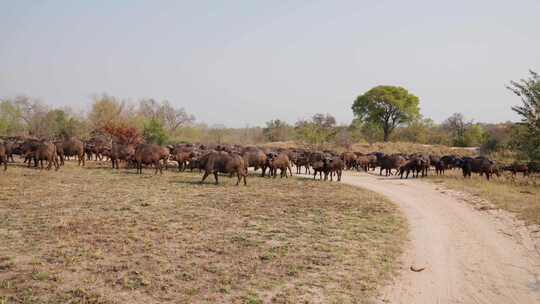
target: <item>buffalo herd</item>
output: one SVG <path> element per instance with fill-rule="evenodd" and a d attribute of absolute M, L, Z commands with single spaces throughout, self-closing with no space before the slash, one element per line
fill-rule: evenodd
<path fill-rule="evenodd" d="M 219 173 L 237 177 L 237 185 L 241 182 L 247 184 L 246 178 L 250 167 L 255 171 L 260 169 L 262 176 L 276 177 L 278 173 L 283 178 L 293 174 L 292 167 L 296 167 L 296 174 L 313 174 L 313 178 L 336 180 L 341 182 L 342 170 L 370 171 L 379 168 L 378 175 L 395 175 L 402 178 L 427 176 L 432 167 L 437 175 L 443 175 L 447 169 L 461 169 L 464 178 L 470 178 L 472 173 L 483 175 L 489 180 L 493 175 L 499 176 L 502 170 L 510 172 L 514 175 L 521 172 L 525 177 L 532 173 L 538 173 L 540 169 L 537 163 L 501 165 L 485 157 L 462 157 L 454 155 L 441 156 L 420 154 L 387 154 L 380 152 L 364 153 L 348 151 L 339 154 L 329 150 L 319 151 L 308 149 L 284 148 L 274 148 L 250 146 L 210 144 L 180 144 L 164 147 L 153 144 L 125 144 L 95 139 L 87 141 L 72 138 L 61 141 L 51 141 L 32 138 L 23 139 L 12 138 L 0 142 L 0 163 L 6 171 L 8 162 L 14 162 L 13 155 L 18 155 L 27 165 L 41 168 L 49 170 L 54 166 L 56 171 L 63 165 L 66 158 L 75 158 L 80 166 L 84 166 L 87 160 L 110 161 L 112 169 L 119 169 L 121 165 L 127 168 L 135 168 L 138 174 L 142 174 L 143 166 L 154 166 L 155 174 L 169 168 L 169 163 L 176 164 L 178 171 L 197 170 L 203 173 L 201 184 L 212 173 L 217 185 Z"/>

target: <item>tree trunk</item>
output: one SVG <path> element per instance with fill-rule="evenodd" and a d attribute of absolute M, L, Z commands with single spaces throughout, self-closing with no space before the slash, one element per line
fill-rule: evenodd
<path fill-rule="evenodd" d="M 383 142 L 384 140 L 384 142 L 388 142 L 390 133 L 390 130 L 387 128 L 383 128 L 384 136 Z"/>

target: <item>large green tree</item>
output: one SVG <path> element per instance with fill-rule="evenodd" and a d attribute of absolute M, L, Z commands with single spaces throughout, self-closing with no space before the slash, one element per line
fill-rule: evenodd
<path fill-rule="evenodd" d="M 507 88 L 521 98 L 522 105 L 512 107 L 512 110 L 521 116 L 521 127 L 518 133 L 523 135 L 522 138 L 516 138 L 516 144 L 517 148 L 531 159 L 536 160 L 540 160 L 540 75 L 533 71 L 530 71 L 530 77 L 527 79 L 522 79 L 519 81 L 512 81 Z"/>
<path fill-rule="evenodd" d="M 384 141 L 388 141 L 389 138 L 394 129 L 398 126 L 412 121 L 419 116 L 419 98 L 409 93 L 405 88 L 393 86 L 378 86 L 371 89 L 365 93 L 357 97 L 352 106 L 353 113 L 359 121 L 372 123 L 378 125 L 382 128 L 384 135 Z"/>

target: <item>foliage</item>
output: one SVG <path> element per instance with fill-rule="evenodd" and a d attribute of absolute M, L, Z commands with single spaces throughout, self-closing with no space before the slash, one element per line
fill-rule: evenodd
<path fill-rule="evenodd" d="M 393 130 L 400 125 L 411 121 L 419 116 L 419 98 L 411 94 L 405 89 L 401 87 L 389 86 L 378 86 L 371 89 L 367 92 L 357 97 L 352 106 L 353 113 L 360 122 L 369 122 L 377 125 L 381 127 L 383 131 L 383 137 L 384 141 L 388 141 Z"/>
<path fill-rule="evenodd" d="M 476 123 L 477 124 L 471 124 L 467 126 L 464 133 L 463 142 L 463 146 L 466 147 L 477 147 L 481 145 L 485 142 L 487 138 L 487 134 L 483 128 L 480 124 Z"/>
<path fill-rule="evenodd" d="M 291 134 L 294 130 L 288 123 L 279 119 L 271 120 L 266 122 L 266 126 L 263 130 L 263 133 L 266 139 L 271 142 L 284 141 L 288 140 L 292 137 Z"/>
<path fill-rule="evenodd" d="M 15 103 L 7 99 L 0 101 L 0 135 L 16 135 L 16 134 L 24 131 L 24 125 L 22 119 L 22 112 L 20 108 L 15 105 Z"/>
<path fill-rule="evenodd" d="M 349 128 L 345 127 L 338 127 L 337 132 L 334 139 L 334 143 L 338 146 L 343 148 L 347 150 L 351 150 L 352 146 L 355 142 L 353 134 Z"/>
<path fill-rule="evenodd" d="M 442 123 L 441 127 L 445 130 L 450 134 L 450 142 L 453 146 L 462 147 L 472 147 L 479 146 L 485 143 L 488 138 L 488 135 L 480 124 L 470 121 L 466 121 L 464 115 L 460 113 L 455 113 L 452 115 Z"/>
<path fill-rule="evenodd" d="M 151 119 L 144 127 L 143 133 L 143 137 L 146 143 L 150 143 L 154 144 L 163 145 L 167 142 L 168 136 L 163 126 L 159 120 Z"/>
<path fill-rule="evenodd" d="M 540 160 L 540 77 L 535 71 L 530 71 L 530 75 L 528 79 L 522 79 L 519 81 L 512 81 L 507 88 L 521 98 L 522 105 L 512 107 L 512 110 L 516 112 L 521 118 L 521 123 L 525 128 L 518 128 L 518 135 L 514 142 L 516 148 L 520 150 L 520 152 L 528 156 L 529 159 L 534 160 Z"/>
<path fill-rule="evenodd" d="M 297 121 L 295 128 L 297 139 L 312 147 L 319 149 L 334 139 L 334 138 L 337 133 L 337 129 L 335 128 L 336 120 L 332 115 L 328 114 L 319 114 L 314 115 L 311 120 L 301 120 Z"/>
<path fill-rule="evenodd" d="M 143 142 L 143 138 L 140 133 L 140 132 L 137 128 L 128 126 L 122 126 L 110 124 L 103 127 L 102 131 L 107 134 L 116 142 L 122 144 L 131 144 L 135 145 Z"/>
<path fill-rule="evenodd" d="M 415 119 L 409 123 L 405 126 L 397 128 L 394 133 L 391 139 L 397 141 L 402 141 L 419 143 L 426 144 L 435 144 L 450 145 L 450 138 L 447 133 L 438 125 L 434 123 L 431 119 Z"/>
<path fill-rule="evenodd" d="M 540 161 L 540 151 L 538 151 L 539 144 L 538 142 L 538 138 L 531 137 L 531 132 L 527 125 L 521 124 L 517 124 L 512 127 L 511 133 L 511 139 L 509 143 L 509 147 L 513 150 L 517 151 L 519 158 L 525 160 Z"/>
<path fill-rule="evenodd" d="M 0 134 L 6 136 L 29 135 L 41 138 L 56 139 L 67 138 L 73 136 L 83 137 L 87 129 L 84 120 L 73 115 L 69 109 L 50 109 L 37 100 L 23 96 L 19 96 L 13 99 L 6 99 L 0 102 Z"/>
<path fill-rule="evenodd" d="M 126 124 L 126 118 L 128 116 L 126 102 L 118 100 L 117 98 L 104 94 L 101 96 L 95 97 L 90 111 L 88 114 L 88 121 L 93 130 L 101 130 L 105 128 L 116 128 Z"/>
<path fill-rule="evenodd" d="M 177 109 L 172 106 L 169 101 L 165 100 L 160 103 L 153 99 L 144 99 L 139 101 L 138 114 L 149 120 L 157 121 L 167 132 L 173 132 L 184 126 L 191 124 L 195 121 L 195 117 L 187 113 L 184 108 Z"/>
<path fill-rule="evenodd" d="M 351 131 L 356 141 L 366 141 L 370 143 L 382 141 L 384 137 L 383 131 L 381 127 L 377 124 L 370 122 L 364 122 L 358 119 L 353 119 L 353 120 L 349 128 Z"/>

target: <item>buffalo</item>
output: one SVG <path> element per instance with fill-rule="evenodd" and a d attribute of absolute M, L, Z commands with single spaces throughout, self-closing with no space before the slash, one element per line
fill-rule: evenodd
<path fill-rule="evenodd" d="M 242 155 L 246 164 L 247 168 L 253 167 L 255 171 L 261 168 L 263 175 L 263 177 L 266 170 L 268 157 L 267 156 L 263 151 L 257 148 L 249 147 L 245 149 L 244 150 L 242 154 Z"/>
<path fill-rule="evenodd" d="M 281 178 L 283 177 L 287 178 L 287 169 L 292 177 L 292 171 L 289 156 L 283 152 L 279 153 L 273 152 L 268 154 L 267 155 L 267 163 L 270 170 L 270 175 L 275 178 L 277 175 L 277 171 L 279 168 Z"/>
<path fill-rule="evenodd" d="M 8 170 L 7 169 L 7 164 L 8 158 L 7 156 L 5 144 L 1 144 L 0 142 L 0 165 L 4 164 L 3 165 L 4 167 L 4 171 Z"/>
<path fill-rule="evenodd" d="M 128 163 L 133 160 L 133 157 L 135 153 L 135 148 L 131 145 L 125 145 L 114 143 L 113 143 L 110 151 L 104 153 L 104 155 L 107 155 L 111 161 L 113 170 L 114 168 L 119 169 L 119 161 L 122 160 L 127 162 L 125 163 Z"/>
<path fill-rule="evenodd" d="M 135 161 L 137 168 L 137 173 L 142 175 L 142 169 L 143 165 L 155 165 L 155 175 L 159 171 L 161 175 L 163 173 L 162 168 L 161 162 L 160 162 L 163 158 L 164 151 L 162 147 L 158 145 L 152 144 L 141 144 L 136 147 L 133 159 Z"/>
<path fill-rule="evenodd" d="M 232 175 L 237 174 L 237 181 L 236 185 L 238 185 L 243 178 L 244 185 L 247 185 L 246 176 L 247 178 L 247 167 L 243 157 L 235 153 L 230 153 L 223 151 L 212 151 L 201 157 L 199 165 L 204 171 L 202 179 L 200 183 L 204 182 L 208 175 L 213 174 L 215 179 L 215 184 L 218 184 L 218 173 L 224 173 Z"/>
<path fill-rule="evenodd" d="M 404 157 L 400 155 L 385 155 L 378 157 L 380 168 L 380 175 L 382 175 L 382 171 L 385 170 L 386 174 L 386 176 L 392 175 L 392 169 L 394 169 L 399 170 L 399 169 L 405 162 L 406 161 Z"/>
<path fill-rule="evenodd" d="M 84 143 L 80 140 L 76 138 L 71 138 L 64 141 L 60 144 L 56 146 L 58 151 L 62 150 L 59 154 L 61 163 L 64 164 L 64 157 L 77 156 L 79 167 L 82 163 L 82 166 L 85 166 L 85 151 L 84 147 L 85 147 Z"/>

